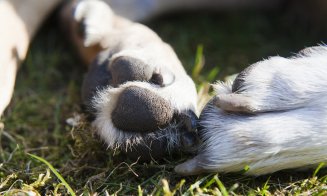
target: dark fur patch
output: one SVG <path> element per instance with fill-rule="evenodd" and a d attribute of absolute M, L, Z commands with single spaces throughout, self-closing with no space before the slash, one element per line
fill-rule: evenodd
<path fill-rule="evenodd" d="M 246 77 L 256 65 L 257 64 L 254 64 L 248 67 L 238 74 L 236 78 L 233 83 L 232 88 L 232 92 L 235 93 L 241 92 L 240 91 L 241 89 L 246 78 Z"/>
<path fill-rule="evenodd" d="M 165 138 L 162 138 L 158 139 L 154 139 L 152 140 L 146 139 L 140 144 L 138 144 L 134 145 L 127 149 L 126 153 L 128 157 L 132 160 L 137 160 L 140 162 L 148 162 L 148 161 L 161 159 L 163 157 L 167 154 L 167 139 Z"/>
<path fill-rule="evenodd" d="M 82 86 L 82 99 L 83 103 L 86 107 L 87 111 L 93 113 L 95 112 L 91 105 L 93 97 L 95 96 L 97 91 L 102 89 L 108 86 L 111 79 L 112 78 L 110 73 L 107 68 L 107 66 L 108 62 L 106 60 L 106 62 L 100 65 L 95 64 L 93 65 L 85 76 L 84 79 Z"/>

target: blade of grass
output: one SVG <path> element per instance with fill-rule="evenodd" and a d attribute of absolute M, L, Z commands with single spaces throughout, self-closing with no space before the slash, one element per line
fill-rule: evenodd
<path fill-rule="evenodd" d="M 206 78 L 207 81 L 211 83 L 215 81 L 217 78 L 217 76 L 220 70 L 218 66 L 216 67 L 214 67 L 209 73 Z"/>
<path fill-rule="evenodd" d="M 226 188 L 225 187 L 223 183 L 219 180 L 218 175 L 215 175 L 214 178 L 219 188 L 219 189 L 221 192 L 223 196 L 228 196 L 229 195 Z"/>
<path fill-rule="evenodd" d="M 28 153 L 26 154 L 37 160 L 47 165 L 49 168 L 61 182 L 67 189 L 69 193 L 73 196 L 77 196 L 76 195 L 73 190 L 63 177 L 62 177 L 50 163 L 41 157 L 38 156 L 33 154 Z"/>
<path fill-rule="evenodd" d="M 214 177 L 212 178 L 210 178 L 212 179 L 208 181 L 202 188 L 208 188 L 210 186 L 216 181 Z"/>
<path fill-rule="evenodd" d="M 203 45 L 201 44 L 197 46 L 197 49 L 195 59 L 194 67 L 192 73 L 192 78 L 197 81 L 199 78 L 200 73 L 203 68 L 204 64 L 203 49 Z"/>
<path fill-rule="evenodd" d="M 320 169 L 326 164 L 322 162 L 322 164 L 321 162 L 315 170 L 313 174 L 313 177 L 315 177 L 320 170 Z"/>

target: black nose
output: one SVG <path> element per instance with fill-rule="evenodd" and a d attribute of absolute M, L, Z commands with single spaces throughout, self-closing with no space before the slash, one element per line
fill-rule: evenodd
<path fill-rule="evenodd" d="M 169 124 L 173 117 L 173 111 L 172 107 L 169 102 L 164 99 L 158 95 L 151 91 L 140 87 L 132 86 L 125 89 L 120 95 L 117 103 L 115 108 L 112 113 L 112 121 L 115 126 L 120 129 L 125 131 L 148 132 L 155 131 L 165 127 Z"/>

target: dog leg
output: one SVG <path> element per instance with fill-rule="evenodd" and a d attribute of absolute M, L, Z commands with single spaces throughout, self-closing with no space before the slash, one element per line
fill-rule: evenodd
<path fill-rule="evenodd" d="M 143 25 L 126 20 L 114 14 L 108 5 L 102 1 L 94 0 L 85 0 L 77 3 L 73 9 L 74 15 L 72 23 L 76 23 L 75 27 L 82 27 L 82 34 L 77 41 L 81 51 L 91 48 L 98 49 L 96 56 L 87 56 L 88 61 L 94 59 L 84 80 L 82 90 L 82 99 L 88 110 L 94 117 L 93 125 L 100 137 L 105 141 L 109 148 L 114 149 L 118 147 L 128 152 L 130 157 L 136 158 L 140 155 L 142 160 L 154 158 L 161 158 L 165 152 L 178 150 L 184 147 L 192 148 L 195 140 L 193 136 L 197 118 L 194 114 L 196 107 L 196 92 L 194 83 L 186 73 L 172 48 L 161 40 L 153 31 Z"/>
<path fill-rule="evenodd" d="M 15 0 L 4 0 L 0 2 L 0 22 L 1 26 L 0 31 L 0 93 L 0 117 L 10 101 L 12 96 L 15 82 L 16 74 L 19 64 L 24 60 L 31 39 L 41 23 L 49 13 L 61 0 L 41 1 L 35 0 L 27 0 L 23 1 Z"/>
<path fill-rule="evenodd" d="M 247 165 L 249 169 L 245 174 L 252 175 L 260 175 L 274 172 L 279 170 L 318 165 L 321 162 L 327 162 L 327 125 L 326 121 L 327 115 L 327 48 L 323 46 L 303 50 L 299 55 L 288 59 L 276 57 L 258 63 L 242 73 L 240 81 L 235 80 L 233 84 L 216 85 L 217 96 L 207 104 L 200 116 L 200 128 L 199 133 L 203 142 L 196 157 L 176 167 L 176 172 L 186 175 L 190 175 L 205 172 L 235 172 L 242 171 Z M 219 93 L 227 93 L 229 98 L 223 106 L 221 102 Z M 243 113 L 244 111 L 256 113 L 252 114 Z M 247 99 L 244 103 L 243 96 Z M 235 107 L 242 105 L 242 108 Z M 237 112 L 239 109 L 242 113 Z"/>

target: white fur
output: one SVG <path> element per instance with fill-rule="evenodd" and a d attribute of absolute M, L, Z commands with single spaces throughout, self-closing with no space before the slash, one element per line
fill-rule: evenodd
<path fill-rule="evenodd" d="M 297 108 L 309 105 L 321 100 L 323 96 L 327 96 L 327 48 L 322 46 L 308 49 L 306 50 L 311 51 L 305 55 L 301 54 L 292 58 L 273 57 L 252 65 L 253 67 L 244 78 L 245 81 L 239 90 L 238 94 L 248 98 L 248 106 L 257 112 L 284 110 Z"/>
<path fill-rule="evenodd" d="M 274 57 L 255 64 L 253 68 L 245 77 L 245 81 L 238 95 L 249 97 L 249 107 L 259 112 L 251 114 L 232 112 L 227 112 L 219 108 L 212 101 L 207 105 L 201 115 L 200 123 L 205 129 L 201 131 L 203 142 L 198 154 L 195 158 L 181 165 L 176 167 L 176 171 L 183 174 L 191 174 L 203 172 L 239 172 L 249 165 L 249 169 L 245 174 L 256 175 L 271 173 L 279 170 L 309 166 L 314 166 L 322 162 L 327 162 L 327 53 L 327 47 L 321 46 L 305 50 L 308 51 L 292 58 Z M 231 92 L 231 85 L 224 86 L 218 83 L 215 88 L 226 94 L 236 94 Z"/>

